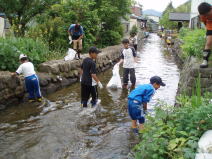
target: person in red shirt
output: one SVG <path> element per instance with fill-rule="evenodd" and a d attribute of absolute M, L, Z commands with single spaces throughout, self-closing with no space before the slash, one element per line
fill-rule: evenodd
<path fill-rule="evenodd" d="M 198 7 L 198 9 L 200 16 L 201 21 L 205 24 L 207 30 L 206 35 L 207 37 L 205 47 L 203 51 L 203 62 L 200 66 L 200 68 L 207 68 L 208 66 L 208 61 L 211 53 L 212 41 L 212 6 L 208 3 L 205 2 L 201 3 Z"/>

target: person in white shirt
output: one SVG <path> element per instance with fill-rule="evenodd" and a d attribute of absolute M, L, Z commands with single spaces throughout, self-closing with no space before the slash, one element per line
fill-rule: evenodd
<path fill-rule="evenodd" d="M 129 74 L 130 76 L 130 80 L 132 85 L 131 86 L 131 90 L 135 88 L 136 81 L 135 70 L 135 64 L 137 60 L 136 59 L 136 52 L 134 48 L 129 47 L 129 41 L 128 39 L 124 39 L 122 42 L 122 43 L 124 47 L 121 52 L 121 60 L 117 63 L 119 64 L 123 63 L 123 69 L 124 67 L 123 76 L 123 88 L 127 88 L 129 79 Z"/>
<path fill-rule="evenodd" d="M 130 35 L 129 41 L 129 45 L 130 47 L 134 47 L 135 51 L 137 51 L 137 43 L 138 45 L 137 37 L 136 33 L 134 33 Z"/>
<path fill-rule="evenodd" d="M 27 91 L 29 93 L 28 100 L 29 98 L 29 102 L 35 102 L 36 100 L 40 102 L 42 101 L 42 97 L 40 89 L 39 81 L 34 69 L 34 65 L 30 62 L 28 61 L 28 57 L 26 55 L 22 54 L 19 57 L 21 64 L 18 69 L 17 69 L 15 74 L 14 74 L 12 75 L 18 75 L 23 74 L 25 78 L 25 84 Z"/>

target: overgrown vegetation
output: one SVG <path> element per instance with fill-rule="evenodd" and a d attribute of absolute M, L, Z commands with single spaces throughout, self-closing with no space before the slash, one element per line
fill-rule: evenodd
<path fill-rule="evenodd" d="M 136 159 L 173 159 L 194 159 L 197 151 L 198 141 L 204 132 L 212 128 L 212 93 L 205 93 L 205 95 L 201 96 L 200 78 L 196 80 L 195 92 L 194 90 L 192 97 L 182 95 L 177 98 L 177 103 L 182 107 L 176 107 L 164 106 L 160 106 L 156 108 L 156 113 L 154 117 L 148 116 L 148 120 L 145 125 L 145 129 L 140 135 L 141 142 L 134 147 L 134 153 Z"/>
<path fill-rule="evenodd" d="M 130 35 L 134 35 L 137 34 L 138 30 L 137 26 L 135 25 L 133 25 L 132 29 L 130 31 Z"/>
<path fill-rule="evenodd" d="M 18 37 L 20 38 L 11 37 L 9 37 L 5 39 L 4 38 L 0 38 L 0 70 L 2 70 L 15 71 L 19 65 L 19 56 L 22 52 L 23 53 L 29 56 L 34 65 L 36 66 L 39 64 L 48 60 L 58 59 L 64 57 L 65 52 L 63 53 L 60 52 L 55 50 L 56 51 L 50 51 L 48 46 L 41 40 L 37 39 L 37 40 L 30 38 L 24 38 Z"/>
<path fill-rule="evenodd" d="M 29 2 L 25 2 L 20 0 L 3 0 L 0 6 L 0 12 L 4 12 L 12 25 L 11 29 L 12 29 L 16 38 L 6 38 L 5 41 L 1 38 L 0 43 L 1 47 L 0 52 L 1 59 L 3 59 L 0 63 L 0 70 L 14 70 L 17 65 L 17 57 L 20 53 L 18 51 L 22 52 L 29 55 L 35 65 L 48 59 L 60 58 L 70 46 L 67 33 L 69 26 L 77 21 L 84 27 L 85 35 L 83 39 L 83 44 L 84 52 L 86 52 L 89 47 L 94 45 L 100 48 L 120 43 L 121 39 L 123 36 L 123 28 L 121 22 L 121 17 L 124 18 L 130 12 L 131 0 L 85 0 L 63 0 L 59 1 L 49 0 L 45 0 L 41 3 L 37 1 L 33 0 Z"/>
<path fill-rule="evenodd" d="M 201 29 L 197 29 L 193 30 L 187 28 L 183 28 L 180 30 L 179 37 L 183 42 L 183 45 L 182 43 L 181 47 L 183 51 L 182 58 L 185 58 L 189 56 L 195 56 L 200 58 L 202 55 L 202 50 L 205 43 L 206 38 L 205 37 L 205 30 Z"/>
<path fill-rule="evenodd" d="M 145 131 L 140 135 L 141 142 L 134 147 L 135 155 L 136 159 L 171 159 L 191 159 L 195 158 L 195 154 L 197 151 L 197 143 L 202 134 L 207 130 L 212 129 L 212 103 L 209 102 L 212 97 L 211 93 L 201 97 L 203 104 L 196 106 L 192 104 L 192 98 L 186 97 L 181 97 L 177 100 L 183 105 L 179 108 L 169 107 L 157 107 L 155 117 L 148 117 L 148 122 L 147 122 Z"/>

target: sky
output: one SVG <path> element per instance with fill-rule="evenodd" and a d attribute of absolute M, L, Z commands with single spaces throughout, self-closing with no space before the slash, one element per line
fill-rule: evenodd
<path fill-rule="evenodd" d="M 152 9 L 156 10 L 157 11 L 163 12 L 168 4 L 169 4 L 171 0 L 137 0 L 142 6 L 143 4 L 143 10 Z M 189 0 L 172 0 L 173 4 L 173 5 L 175 8 L 184 3 L 188 1 Z"/>

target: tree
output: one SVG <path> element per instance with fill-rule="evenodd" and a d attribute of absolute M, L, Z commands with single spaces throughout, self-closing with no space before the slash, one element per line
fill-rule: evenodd
<path fill-rule="evenodd" d="M 173 8 L 172 2 L 170 2 L 164 11 L 160 20 L 160 25 L 164 26 L 164 27 L 169 29 L 173 29 L 177 28 L 177 23 L 169 20 L 169 13 L 173 12 L 174 10 L 174 6 Z"/>
<path fill-rule="evenodd" d="M 76 22 L 76 20 L 83 26 L 85 31 L 85 35 L 83 43 L 85 49 L 92 45 L 96 45 L 99 47 L 104 47 L 110 45 L 118 44 L 123 36 L 123 30 L 121 22 L 121 18 L 131 11 L 130 10 L 131 0 L 115 0 L 117 1 L 110 0 L 64 0 L 59 3 L 53 5 L 42 14 L 36 16 L 36 25 L 29 31 L 28 35 L 33 38 L 40 37 L 48 43 L 51 49 L 62 47 L 66 49 L 68 45 L 67 32 L 69 25 Z"/>
<path fill-rule="evenodd" d="M 27 25 L 36 15 L 41 14 L 48 8 L 57 1 L 55 0 L 1 0 L 0 7 L 0 12 L 4 12 L 9 20 L 10 24 L 14 27 L 14 34 L 17 36 L 22 36 L 24 35 L 27 28 Z"/>

